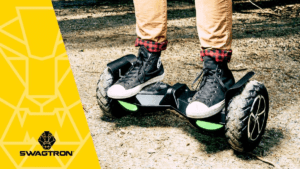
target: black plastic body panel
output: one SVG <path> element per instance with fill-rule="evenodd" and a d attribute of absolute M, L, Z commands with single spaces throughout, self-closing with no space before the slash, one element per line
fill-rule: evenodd
<path fill-rule="evenodd" d="M 225 111 L 222 116 L 224 117 L 221 118 L 223 123 L 225 123 L 225 121 L 227 113 L 227 109 L 229 102 L 232 98 L 232 97 L 236 95 L 237 91 L 238 93 L 239 91 L 244 84 L 246 84 L 255 73 L 253 71 L 249 72 L 244 76 L 228 90 L 225 95 Z"/>
<path fill-rule="evenodd" d="M 120 72 L 123 76 L 136 61 L 136 56 L 132 54 L 130 54 L 122 57 L 107 64 L 107 66 L 109 70 L 113 75 L 114 79 L 114 83 L 116 81 L 120 78 Z"/>

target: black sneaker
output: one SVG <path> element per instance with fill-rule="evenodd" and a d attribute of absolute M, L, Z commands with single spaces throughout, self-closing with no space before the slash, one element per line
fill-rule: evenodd
<path fill-rule="evenodd" d="M 199 87 L 197 93 L 193 97 L 186 110 L 186 115 L 191 118 L 199 118 L 197 119 L 206 118 L 215 115 L 223 109 L 225 105 L 225 93 L 235 82 L 232 72 L 228 68 L 227 63 L 220 63 L 216 62 L 213 58 L 206 56 L 202 59 L 204 59 L 204 67 L 202 73 L 196 78 L 195 83 L 199 79 L 202 74 L 202 79 Z"/>
<path fill-rule="evenodd" d="M 127 73 L 123 76 L 112 86 L 108 89 L 107 93 L 108 97 L 115 99 L 123 99 L 131 97 L 135 95 L 140 92 L 142 88 L 150 84 L 163 80 L 164 76 L 164 69 L 160 58 L 161 52 L 150 52 L 143 46 L 141 46 L 139 50 L 138 55 L 137 62 L 131 67 Z"/>

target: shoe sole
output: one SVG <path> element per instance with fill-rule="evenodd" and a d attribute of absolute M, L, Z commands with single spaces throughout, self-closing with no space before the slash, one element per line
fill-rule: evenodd
<path fill-rule="evenodd" d="M 126 90 L 127 95 L 121 95 L 123 96 L 117 95 L 108 95 L 108 97 L 115 99 L 124 99 L 129 98 L 137 94 L 146 86 L 156 82 L 164 80 L 163 79 L 165 74 L 163 74 L 161 75 L 151 79 L 146 82 L 135 87 L 131 89 Z"/>
<path fill-rule="evenodd" d="M 205 112 L 201 112 L 201 114 L 197 115 L 188 115 L 187 111 L 186 113 L 187 117 L 197 119 L 201 119 L 205 118 L 210 117 L 220 112 L 225 106 L 225 99 L 220 102 L 208 108 L 209 109 Z"/>

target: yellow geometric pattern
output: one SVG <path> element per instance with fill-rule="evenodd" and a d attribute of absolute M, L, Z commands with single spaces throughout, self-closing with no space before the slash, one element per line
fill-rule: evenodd
<path fill-rule="evenodd" d="M 0 108 L 1 112 L 0 125 L 0 150 L 1 168 L 70 168 L 100 168 L 87 123 L 71 69 L 56 19 L 54 11 L 52 7 L 51 0 L 17 0 L 11 1 L 1 2 L 0 13 L 1 13 L 0 24 L 0 68 L 1 72 L 0 91 Z M 20 151 L 44 151 L 37 140 L 44 131 L 50 131 L 54 136 L 56 140 L 50 151 L 74 151 L 73 156 L 20 156 Z"/>

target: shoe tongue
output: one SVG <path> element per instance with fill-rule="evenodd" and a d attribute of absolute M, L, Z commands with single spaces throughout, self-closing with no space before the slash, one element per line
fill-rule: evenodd
<path fill-rule="evenodd" d="M 204 56 L 203 58 L 204 62 L 204 68 L 211 69 L 211 70 L 215 70 L 217 68 L 217 64 L 215 60 L 214 59 L 214 58 L 208 56 Z"/>
<path fill-rule="evenodd" d="M 150 55 L 147 49 L 143 46 L 141 46 L 139 50 L 139 56 L 142 61 L 145 61 L 149 59 Z"/>

